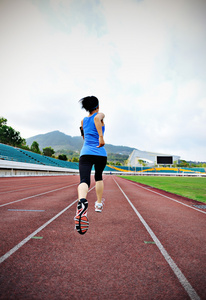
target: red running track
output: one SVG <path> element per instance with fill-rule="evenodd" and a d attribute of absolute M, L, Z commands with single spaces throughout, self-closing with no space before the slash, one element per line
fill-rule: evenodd
<path fill-rule="evenodd" d="M 108 175 L 104 177 L 105 190 L 104 195 L 106 204 L 102 213 L 95 213 L 94 208 L 95 196 L 94 181 L 92 180 L 91 189 L 88 195 L 89 207 L 88 216 L 90 223 L 89 231 L 83 236 L 78 234 L 74 229 L 74 217 L 76 208 L 78 176 L 7 178 L 0 178 L 0 223 L 1 227 L 0 270 L 0 299 L 150 299 L 206 299 L 206 270 L 205 266 L 206 258 L 206 210 L 195 210 L 193 206 L 197 202 L 142 186 L 118 177 Z"/>

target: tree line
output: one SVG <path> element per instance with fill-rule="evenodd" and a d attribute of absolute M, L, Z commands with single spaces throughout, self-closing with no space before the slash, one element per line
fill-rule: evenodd
<path fill-rule="evenodd" d="M 10 126 L 7 125 L 7 119 L 2 117 L 0 117 L 0 143 L 8 145 L 30 151 L 35 153 L 40 154 L 51 157 L 54 157 L 55 150 L 50 147 L 45 147 L 42 152 L 40 151 L 38 142 L 34 141 L 30 148 L 27 144 L 26 146 L 26 141 L 25 139 L 21 137 L 20 132 L 15 130 L 15 129 Z M 66 161 L 67 160 L 67 156 L 63 154 L 58 155 L 58 159 L 64 160 Z"/>
<path fill-rule="evenodd" d="M 14 129 L 10 126 L 7 125 L 7 119 L 6 119 L 2 117 L 0 119 L 0 142 L 4 144 L 7 144 L 13 146 L 20 147 L 24 145 L 26 145 L 26 140 L 21 137 L 19 132 Z"/>

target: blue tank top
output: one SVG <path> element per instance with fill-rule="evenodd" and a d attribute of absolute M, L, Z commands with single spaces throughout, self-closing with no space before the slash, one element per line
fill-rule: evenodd
<path fill-rule="evenodd" d="M 107 156 L 107 154 L 104 146 L 99 148 L 96 147 L 99 145 L 99 135 L 96 128 L 94 121 L 94 117 L 98 114 L 96 113 L 93 114 L 93 115 L 89 117 L 85 117 L 83 120 L 84 139 L 84 143 L 80 153 L 80 156 L 85 155 L 90 155 Z M 102 132 L 104 136 L 105 126 L 102 126 Z"/>

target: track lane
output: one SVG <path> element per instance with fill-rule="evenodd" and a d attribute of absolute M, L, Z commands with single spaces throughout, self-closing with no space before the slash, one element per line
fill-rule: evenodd
<path fill-rule="evenodd" d="M 0 237 L 1 241 L 0 256 L 7 252 L 17 244 L 24 240 L 25 236 L 29 235 L 30 237 L 31 232 L 40 226 L 40 227 L 44 226 L 44 223 L 49 221 L 50 218 L 55 219 L 55 215 L 59 213 L 60 210 L 66 211 L 70 207 L 67 205 L 75 200 L 73 199 L 77 199 L 77 186 L 76 179 L 78 178 L 73 178 L 74 184 L 54 190 L 50 190 L 44 193 L 35 195 L 24 199 L 20 199 L 13 203 L 7 203 L 10 205 L 6 206 L 0 207 L 0 221 L 1 233 Z M 94 187 L 94 181 L 92 178 L 91 183 Z M 50 187 L 50 188 L 55 186 L 55 181 Z M 51 179 L 55 180 L 54 178 Z"/>
<path fill-rule="evenodd" d="M 165 249 L 160 241 L 154 233 L 150 227 L 136 208 L 122 189 L 115 179 L 114 180 L 115 182 L 129 203 L 140 220 L 150 235 L 152 239 L 155 243 L 163 256 L 171 268 L 174 273 L 177 277 L 179 281 L 182 285 L 190 298 L 190 299 L 195 300 L 200 300 L 200 298 L 185 276 L 184 275 L 171 257 Z"/>
<path fill-rule="evenodd" d="M 72 179 L 76 182 L 66 187 L 55 190 L 50 190 L 55 187 L 55 180 L 53 177 L 54 183 L 47 188 L 47 192 L 41 195 L 37 194 L 23 200 L 19 199 L 15 201 L 17 201 L 6 206 L 0 207 L 0 225 L 1 231 L 0 238 L 1 240 L 0 255 L 3 255 L 22 240 L 33 231 L 40 226 L 46 222 L 61 210 L 65 208 L 70 202 L 77 198 L 77 187 L 76 178 Z M 16 194 L 16 198 L 18 198 L 19 194 Z M 22 209 L 27 211 L 17 211 Z M 10 209 L 14 209 L 14 211 L 10 211 Z M 30 191 L 31 194 L 35 193 Z M 37 192 L 36 188 L 35 192 Z"/>
<path fill-rule="evenodd" d="M 184 197 L 167 192 L 156 188 L 135 182 L 129 180 L 129 182 L 146 190 L 151 192 L 152 193 L 159 195 L 168 199 L 171 201 L 173 201 L 189 208 L 200 212 L 204 214 L 206 214 L 206 212 L 205 210 L 194 207 L 194 203 L 196 205 L 203 205 L 204 203 L 194 200 Z M 129 179 L 124 179 L 127 180 Z M 171 196 L 172 194 L 172 198 Z"/>
<path fill-rule="evenodd" d="M 9 190 L 5 188 L 5 191 L 1 191 L 0 194 L 0 195 L 12 193 L 21 192 L 26 190 L 30 190 L 35 188 L 36 189 L 38 189 L 42 187 L 51 187 L 51 184 L 43 184 L 39 185 L 33 185 L 28 187 L 28 185 L 25 185 L 15 189 L 13 188 L 10 190 Z"/>
<path fill-rule="evenodd" d="M 192 209 L 188 206 L 184 206 L 180 203 L 171 201 L 165 196 L 165 192 L 161 197 L 160 193 L 157 194 L 138 185 L 132 184 L 133 188 L 131 188 L 131 184 L 126 180 L 122 178 L 117 178 L 117 181 L 123 189 L 126 194 L 135 206 L 135 207 L 155 233 L 160 240 L 167 251 L 175 261 L 186 277 L 190 279 L 190 282 L 200 296 L 206 297 L 205 289 L 206 281 L 206 271 L 205 267 L 206 257 L 206 218 L 202 211 Z M 174 198 L 181 201 L 181 197 L 174 195 Z"/>
<path fill-rule="evenodd" d="M 14 188 L 25 187 L 29 186 L 33 187 L 44 184 L 50 185 L 50 181 L 49 178 L 53 178 L 52 182 L 53 182 L 54 185 L 53 179 L 54 180 L 56 184 L 64 182 L 76 177 L 77 178 L 79 177 L 75 175 L 65 175 L 63 176 L 40 176 L 20 177 L 13 177 L 7 178 L 1 177 L 0 180 L 0 192 L 4 190 L 8 191 L 13 189 Z"/>
<path fill-rule="evenodd" d="M 38 233 L 44 238 L 40 240 L 31 239 L 0 265 L 2 282 L 1 289 L 4 296 L 9 295 L 18 299 L 78 299 L 83 297 L 86 299 L 187 299 L 187 295 L 155 245 L 151 244 L 145 244 L 144 241 L 150 240 L 150 236 L 127 202 L 119 189 L 110 176 L 105 179 L 105 192 L 106 204 L 102 214 L 94 213 L 94 203 L 96 199 L 94 189 L 88 194 L 89 208 L 88 216 L 90 223 L 89 231 L 82 237 L 74 229 L 75 204 Z"/>
<path fill-rule="evenodd" d="M 27 179 L 27 184 L 25 190 L 24 187 L 26 185 L 22 186 L 18 180 L 18 183 L 21 186 L 19 190 L 16 190 L 17 186 L 8 186 L 7 191 L 4 191 L 3 194 L 0 194 L 0 207 L 11 204 L 16 201 L 21 201 L 21 199 L 36 197 L 36 195 L 46 193 L 52 191 L 50 190 L 60 189 L 73 184 L 78 184 L 80 179 L 76 176 L 67 176 L 64 178 L 61 177 L 61 181 L 59 180 L 56 181 L 56 177 L 52 179 L 50 184 L 49 185 L 50 180 L 46 177 L 42 182 L 42 178 L 34 178 L 29 181 L 29 183 Z M 25 178 L 22 178 L 23 182 L 25 182 Z M 33 184 L 35 180 L 36 184 Z M 40 186 L 39 183 L 43 183 Z"/>
<path fill-rule="evenodd" d="M 15 200 L 11 201 L 11 200 L 10 198 L 10 202 L 6 202 L 6 203 L 0 205 L 0 207 L 4 207 L 9 205 L 16 204 L 16 203 L 31 199 L 41 197 L 39 196 L 47 195 L 51 193 L 52 193 L 66 189 L 77 185 L 77 184 L 78 183 L 72 184 L 65 186 L 56 188 L 56 189 L 49 190 L 47 189 L 46 191 L 42 192 L 42 190 L 40 190 L 41 192 L 42 193 L 34 194 L 30 196 Z M 15 197 L 16 199 L 16 196 Z"/>

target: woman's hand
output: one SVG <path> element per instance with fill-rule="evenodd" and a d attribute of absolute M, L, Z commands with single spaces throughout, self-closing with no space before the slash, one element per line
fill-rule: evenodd
<path fill-rule="evenodd" d="M 103 147 L 105 144 L 103 136 L 99 136 L 99 146 L 96 147 L 98 148 Z"/>

